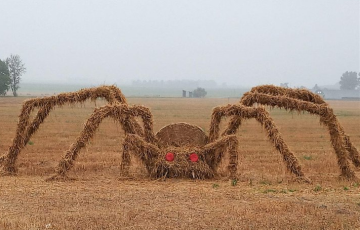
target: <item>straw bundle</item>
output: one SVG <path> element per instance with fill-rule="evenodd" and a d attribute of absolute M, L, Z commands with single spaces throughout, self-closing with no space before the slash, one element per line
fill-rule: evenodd
<path fill-rule="evenodd" d="M 164 127 L 157 132 L 156 136 L 159 141 L 159 145 L 164 146 L 174 146 L 178 147 L 183 146 L 204 146 L 208 142 L 207 137 L 203 130 L 197 126 L 186 123 L 180 122 L 182 123 L 171 124 Z"/>
<path fill-rule="evenodd" d="M 150 171 L 150 176 L 154 178 L 164 178 L 168 177 L 173 178 L 182 178 L 205 179 L 214 177 L 214 173 L 206 162 L 204 153 L 201 150 L 201 148 L 192 147 L 178 147 L 170 146 L 162 150 L 160 157 L 154 159 L 154 166 L 151 172 Z M 174 161 L 170 162 L 165 160 L 165 155 L 168 151 L 176 154 Z M 189 161 L 189 155 L 193 152 L 197 154 L 199 158 L 198 162 L 193 162 Z"/>
<path fill-rule="evenodd" d="M 350 179 L 354 179 L 355 175 L 349 166 L 347 159 L 348 158 L 352 159 L 355 165 L 359 163 L 359 157 L 355 148 L 349 149 L 345 146 L 351 146 L 348 141 L 347 143 L 343 140 L 347 140 L 349 141 L 348 137 L 344 136 L 341 131 L 342 129 L 332 109 L 327 106 L 327 104 L 317 104 L 287 97 L 279 96 L 272 96 L 267 94 L 257 93 L 247 93 L 241 100 L 244 104 L 248 105 L 252 105 L 256 103 L 273 107 L 285 108 L 286 110 L 293 111 L 306 111 L 312 114 L 320 116 L 320 122 L 327 127 L 330 135 L 330 140 L 337 156 L 338 162 L 341 172 L 341 176 Z M 348 153 L 347 150 L 351 150 Z"/>
<path fill-rule="evenodd" d="M 304 89 L 296 89 L 284 88 L 271 85 L 264 85 L 262 86 L 258 86 L 252 88 L 249 94 L 254 93 L 260 93 L 267 94 L 271 96 L 284 96 L 290 98 L 296 99 L 307 102 L 311 102 L 315 104 L 323 105 L 328 106 L 328 104 L 318 95 L 308 90 Z M 349 157 L 353 163 L 356 167 L 360 167 L 360 155 L 356 147 L 352 143 L 349 136 L 345 132 L 343 128 L 339 122 L 337 122 L 338 126 L 338 130 L 343 139 L 344 147 L 349 153 Z M 251 106 L 255 103 L 260 103 L 255 101 L 250 102 L 253 104 L 247 104 L 251 101 L 246 102 L 245 98 L 248 96 L 245 93 L 243 97 L 239 102 L 245 105 Z M 277 107 L 282 108 L 278 104 Z M 237 122 L 232 120 L 231 122 Z"/>
<path fill-rule="evenodd" d="M 265 109 L 261 107 L 255 108 L 242 105 L 226 105 L 228 106 L 217 107 L 213 110 L 212 117 L 210 132 L 210 139 L 216 138 L 218 135 L 220 122 L 222 117 L 227 116 L 233 116 L 237 118 L 241 121 L 241 119 L 249 119 L 253 118 L 257 120 L 262 126 L 266 130 L 268 139 L 272 142 L 274 147 L 280 152 L 286 165 L 288 170 L 302 180 L 309 181 L 305 176 L 297 159 L 287 146 L 282 137 L 275 124 L 271 118 L 269 114 Z M 228 129 L 228 133 L 235 134 L 241 123 L 230 123 Z"/>
<path fill-rule="evenodd" d="M 3 174 L 12 174 L 16 173 L 15 163 L 22 148 L 24 148 L 26 144 L 30 139 L 31 136 L 35 133 L 54 107 L 57 106 L 62 106 L 66 104 L 72 105 L 76 103 L 84 103 L 87 99 L 95 100 L 98 98 L 104 98 L 111 104 L 118 103 L 127 104 L 125 97 L 117 87 L 113 86 L 103 86 L 86 89 L 83 89 L 79 91 L 71 93 L 63 93 L 56 96 L 32 99 L 25 101 L 22 107 L 18 123 L 15 137 L 12 144 L 9 148 L 7 154 L 1 157 L 0 163 L 3 162 Z M 142 131 L 140 126 L 132 117 L 127 125 L 131 125 L 136 132 L 142 135 Z M 39 108 L 37 114 L 30 124 L 30 114 L 35 108 Z"/>
<path fill-rule="evenodd" d="M 317 104 L 326 104 L 322 97 L 316 94 L 315 94 L 308 90 L 304 89 L 295 89 L 280 87 L 272 85 L 260 85 L 262 86 L 253 87 L 250 92 L 253 93 L 261 93 L 270 95 L 275 96 L 283 96 L 301 100 L 311 102 Z M 243 104 L 248 106 L 252 105 L 248 105 L 243 102 L 240 102 Z"/>
<path fill-rule="evenodd" d="M 161 178 L 172 177 L 170 178 L 183 177 L 198 179 L 213 178 L 216 173 L 218 165 L 226 149 L 230 155 L 230 159 L 229 168 L 231 176 L 235 177 L 237 162 L 237 140 L 235 136 L 224 137 L 212 143 L 207 144 L 207 138 L 205 134 L 199 127 L 185 123 L 176 123 L 163 127 L 156 135 L 158 141 L 156 145 L 147 142 L 137 135 L 128 134 L 125 139 L 123 147 L 123 154 L 121 168 L 123 176 L 128 176 L 130 164 L 130 152 L 134 153 L 136 157 L 143 161 L 151 178 Z M 175 155 L 174 161 L 170 162 L 165 160 L 165 156 L 169 151 Z M 192 162 L 188 160 L 191 153 L 196 153 L 199 158 L 198 162 Z M 216 149 L 219 153 L 218 155 L 214 154 Z"/>
<path fill-rule="evenodd" d="M 149 174 L 150 174 L 154 165 L 153 160 L 155 159 L 154 158 L 158 157 L 160 153 L 160 149 L 154 144 L 146 142 L 144 139 L 137 135 L 132 134 L 128 134 L 125 138 L 123 145 L 123 149 L 121 167 L 120 165 L 121 170 L 121 174 L 126 177 L 129 175 L 129 170 L 131 162 L 131 157 L 130 152 L 134 153 L 136 157 L 143 161 Z"/>
<path fill-rule="evenodd" d="M 217 172 L 221 161 L 223 159 L 225 151 L 227 150 L 229 157 L 228 169 L 230 173 L 230 177 L 231 179 L 235 179 L 236 178 L 236 174 L 238 161 L 238 146 L 239 144 L 236 136 L 234 135 L 228 135 L 206 145 L 202 148 L 205 154 L 207 164 L 212 168 L 214 172 Z"/>
<path fill-rule="evenodd" d="M 141 106 L 130 106 L 123 104 L 115 104 L 113 105 L 107 105 L 100 108 L 96 108 L 94 112 L 90 117 L 85 124 L 80 136 L 76 139 L 75 143 L 71 145 L 69 150 L 67 150 L 65 155 L 58 165 L 57 172 L 59 176 L 65 176 L 66 172 L 71 169 L 76 159 L 81 148 L 85 147 L 86 143 L 92 138 L 95 132 L 98 128 L 103 119 L 110 117 L 121 124 L 126 134 L 135 134 L 136 132 L 134 126 L 129 119 L 137 116 L 142 118 L 144 125 L 144 133 L 146 142 L 153 143 L 157 140 L 153 132 L 153 123 L 152 116 L 148 108 Z"/>

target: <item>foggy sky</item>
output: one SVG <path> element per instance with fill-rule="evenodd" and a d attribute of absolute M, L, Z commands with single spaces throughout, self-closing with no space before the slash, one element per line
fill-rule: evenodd
<path fill-rule="evenodd" d="M 229 85 L 252 86 L 263 84 L 278 84 L 288 82 L 292 86 L 308 86 L 333 84 L 339 81 L 342 73 L 346 71 L 359 71 L 360 38 L 359 33 L 359 0 L 258 0 L 238 1 L 192 0 L 172 1 L 168 0 L 136 1 L 93 1 L 85 0 L 37 1 L 0 0 L 0 59 L 4 59 L 11 54 L 19 54 L 27 69 L 22 82 L 85 84 L 118 84 L 129 83 L 133 80 L 165 80 L 174 79 L 215 80 L 220 84 L 225 82 Z"/>

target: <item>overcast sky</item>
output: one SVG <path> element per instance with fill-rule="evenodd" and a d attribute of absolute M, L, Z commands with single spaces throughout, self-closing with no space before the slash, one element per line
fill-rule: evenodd
<path fill-rule="evenodd" d="M 32 82 L 81 84 L 118 84 L 129 83 L 133 80 L 207 79 L 230 85 L 254 86 L 261 84 L 277 84 L 288 82 L 292 86 L 308 86 L 333 84 L 339 81 L 343 71 L 359 71 L 360 38 L 359 33 L 359 0 L 224 0 L 182 0 L 177 1 L 163 0 L 139 1 L 135 0 L 121 1 L 59 0 L 33 1 L 0 0 L 0 59 L 4 59 L 11 54 L 19 54 L 26 66 L 27 70 L 22 82 Z"/>

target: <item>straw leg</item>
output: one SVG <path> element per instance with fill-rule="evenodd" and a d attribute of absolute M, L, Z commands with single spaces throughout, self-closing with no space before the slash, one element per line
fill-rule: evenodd
<path fill-rule="evenodd" d="M 252 106 L 255 103 L 260 103 L 259 101 L 249 100 L 248 101 L 249 97 L 252 97 L 251 94 L 257 94 L 261 95 L 264 94 L 270 96 L 280 96 L 293 99 L 316 104 L 324 106 L 328 106 L 328 104 L 324 101 L 322 97 L 308 90 L 304 89 L 294 89 L 279 87 L 271 85 L 261 85 L 263 86 L 258 86 L 251 89 L 251 92 L 245 93 L 240 102 L 241 103 L 248 106 Z M 349 154 L 349 158 L 353 163 L 355 167 L 360 167 L 360 156 L 359 152 L 355 146 L 351 143 L 349 136 L 345 133 L 344 129 L 338 121 L 336 117 L 335 118 L 338 125 L 338 130 L 343 139 L 344 147 Z M 279 105 L 274 105 L 280 108 L 283 108 Z M 323 124 L 327 126 L 326 122 Z"/>
<path fill-rule="evenodd" d="M 9 148 L 7 153 L 0 157 L 0 166 L 2 163 L 2 175 L 15 175 L 17 170 L 15 164 L 19 154 L 26 145 L 32 136 L 38 129 L 41 124 L 46 118 L 55 106 L 61 106 L 65 104 L 69 104 L 82 103 L 88 99 L 95 100 L 101 97 L 106 99 L 111 104 L 118 103 L 127 104 L 126 99 L 120 90 L 114 86 L 100 86 L 102 87 L 97 87 L 85 89 L 75 92 L 69 93 L 63 93 L 55 96 L 33 99 L 28 100 L 24 102 L 19 118 L 16 134 L 12 144 Z M 133 129 L 141 136 L 145 134 L 138 123 L 134 118 L 130 117 L 130 122 L 127 124 L 133 127 L 130 128 Z M 35 108 L 40 108 L 34 120 L 30 123 L 30 114 Z"/>
<path fill-rule="evenodd" d="M 337 158 L 339 167 L 341 171 L 341 175 L 339 176 L 352 180 L 358 180 L 355 175 L 354 171 L 350 167 L 348 159 L 352 160 L 355 166 L 358 166 L 360 163 L 360 159 L 359 154 L 357 150 L 351 143 L 337 119 L 332 109 L 325 104 L 317 104 L 309 102 L 281 96 L 273 96 L 265 94 L 259 93 L 247 93 L 241 100 L 247 105 L 252 105 L 256 103 L 269 106 L 283 108 L 290 111 L 306 111 L 312 114 L 320 116 L 320 122 L 327 127 L 330 135 L 330 140 L 333 147 L 335 151 Z"/>
<path fill-rule="evenodd" d="M 236 179 L 237 168 L 238 162 L 238 141 L 235 135 L 230 135 L 222 137 L 221 138 L 213 142 L 208 144 L 203 147 L 203 151 L 206 152 L 206 160 L 210 167 L 216 172 L 226 150 L 229 155 L 229 162 L 228 166 L 227 166 L 230 173 L 230 179 Z"/>
<path fill-rule="evenodd" d="M 153 144 L 146 142 L 144 139 L 137 135 L 132 134 L 128 134 L 125 139 L 123 144 L 122 161 L 120 167 L 121 172 L 121 176 L 125 177 L 129 177 L 129 172 L 131 161 L 131 153 L 132 153 L 143 162 L 149 174 L 151 173 L 153 166 L 154 159 L 158 156 L 160 151 L 158 147 Z"/>
<path fill-rule="evenodd" d="M 152 127 L 152 118 L 151 114 L 147 108 L 139 106 L 130 107 L 126 105 L 109 105 L 97 108 L 87 121 L 80 135 L 76 140 L 70 147 L 63 158 L 60 162 L 57 168 L 57 175 L 53 177 L 54 179 L 59 178 L 66 177 L 66 173 L 72 168 L 80 150 L 86 145 L 93 136 L 98 128 L 103 119 L 110 117 L 119 122 L 122 126 L 126 134 L 135 134 L 135 130 L 131 128 L 128 124 L 130 121 L 128 116 L 140 116 L 146 124 L 150 127 Z M 151 140 L 155 139 L 154 135 L 151 128 L 146 133 L 151 136 L 145 138 L 148 140 Z"/>
<path fill-rule="evenodd" d="M 322 97 L 321 96 L 310 91 L 306 89 L 295 89 L 282 87 L 271 85 L 261 85 L 259 86 L 253 87 L 249 93 L 260 93 L 275 96 L 283 96 L 287 97 L 304 101 L 311 102 L 317 104 L 326 104 Z M 240 103 L 249 106 L 251 106 L 246 104 L 245 103 L 241 98 Z M 246 97 L 246 92 L 242 98 Z"/>
<path fill-rule="evenodd" d="M 324 101 L 322 97 L 308 90 L 304 89 L 294 89 L 281 87 L 270 85 L 260 85 L 262 86 L 253 87 L 249 93 L 245 93 L 243 97 L 239 102 L 245 105 L 250 106 L 255 102 L 247 100 L 248 94 L 255 93 L 265 94 L 271 96 L 282 96 L 303 101 L 304 102 L 310 102 L 315 104 L 328 106 L 328 104 Z M 349 136 L 345 132 L 343 128 L 339 122 L 338 125 L 338 130 L 342 136 L 345 149 L 349 152 L 349 158 L 353 163 L 355 167 L 360 167 L 360 156 L 359 152 L 355 146 L 351 143 Z"/>
<path fill-rule="evenodd" d="M 271 118 L 269 114 L 265 109 L 260 107 L 258 108 L 249 107 L 241 105 L 227 105 L 229 106 L 218 107 L 214 109 L 215 113 L 213 113 L 213 117 L 232 116 L 234 117 L 223 134 L 235 134 L 241 124 L 241 119 L 256 119 L 264 128 L 267 132 L 267 135 L 269 139 L 273 144 L 277 151 L 282 155 L 284 163 L 286 164 L 288 170 L 296 176 L 300 181 L 310 182 L 310 180 L 304 176 L 300 165 L 297 159 L 287 146 L 275 124 Z"/>

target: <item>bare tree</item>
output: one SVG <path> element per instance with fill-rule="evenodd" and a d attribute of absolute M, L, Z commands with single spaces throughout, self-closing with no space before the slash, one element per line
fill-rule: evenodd
<path fill-rule="evenodd" d="M 10 76 L 11 82 L 10 87 L 15 97 L 17 96 L 17 91 L 19 88 L 19 84 L 21 79 L 20 77 L 24 72 L 25 74 L 26 69 L 24 65 L 21 60 L 19 55 L 10 55 L 10 57 L 6 59 L 6 63 L 9 69 Z"/>

